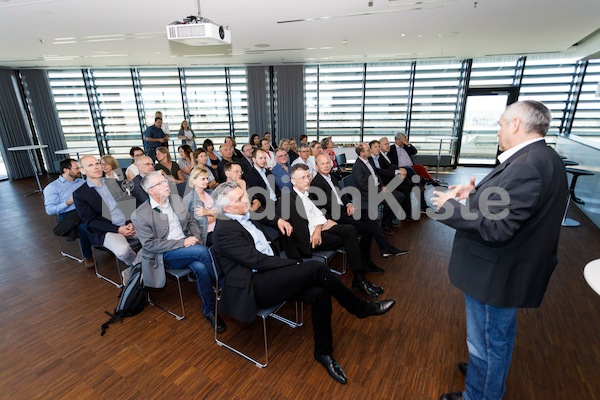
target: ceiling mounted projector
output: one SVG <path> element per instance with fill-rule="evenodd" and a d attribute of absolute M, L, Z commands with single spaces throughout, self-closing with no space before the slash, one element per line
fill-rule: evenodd
<path fill-rule="evenodd" d="M 201 17 L 190 16 L 181 21 L 176 21 L 166 26 L 168 40 L 169 40 L 192 46 L 227 45 L 231 45 L 231 34 L 229 30 L 223 26 L 214 23 L 208 19 Z"/>

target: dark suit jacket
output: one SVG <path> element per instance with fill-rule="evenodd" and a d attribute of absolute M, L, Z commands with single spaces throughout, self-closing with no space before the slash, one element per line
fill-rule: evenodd
<path fill-rule="evenodd" d="M 375 165 L 374 157 L 369 157 L 370 164 L 372 165 L 376 172 L 382 179 L 382 184 L 387 185 L 396 175 L 397 167 L 395 167 L 389 162 L 380 153 L 379 159 L 378 159 L 380 167 L 378 169 Z"/>
<path fill-rule="evenodd" d="M 445 203 L 453 212 L 451 217 L 441 221 L 457 230 L 449 267 L 450 280 L 457 287 L 474 298 L 496 307 L 536 307 L 540 305 L 551 275 L 557 263 L 557 251 L 560 229 L 568 193 L 566 173 L 561 159 L 543 140 L 528 145 L 492 170 L 476 187 L 476 191 L 469 196 L 468 205 L 462 205 L 453 199 Z M 505 209 L 509 211 L 504 218 L 497 220 L 485 219 L 480 209 L 488 196 L 491 201 L 500 200 L 500 196 L 488 192 L 501 187 L 509 199 L 502 205 L 488 204 L 488 208 L 494 215 Z M 460 211 L 471 214 L 470 218 L 463 218 Z"/>
<path fill-rule="evenodd" d="M 325 199 L 318 199 L 318 198 L 311 189 L 311 199 L 317 204 L 319 208 L 324 209 L 326 218 L 335 220 L 339 220 L 339 218 L 333 218 L 332 215 L 342 215 L 346 214 L 346 207 L 353 202 L 347 194 L 343 194 L 339 197 L 344 205 L 343 207 L 339 205 L 332 191 L 331 187 L 323 176 L 318 172 L 311 182 L 311 188 L 319 189 L 323 193 L 325 193 Z M 339 188 L 340 188 L 338 180 L 330 174 L 333 184 L 338 190 L 338 195 L 340 195 Z M 323 200 L 326 200 L 325 204 L 321 205 Z"/>
<path fill-rule="evenodd" d="M 214 253 L 220 272 L 224 274 L 222 299 L 219 303 L 219 311 L 226 315 L 230 315 L 242 322 L 248 323 L 253 321 L 256 317 L 257 307 L 252 282 L 253 270 L 262 271 L 299 264 L 296 260 L 281 258 L 277 256 L 268 256 L 256 250 L 253 238 L 240 223 L 221 215 L 216 224 L 213 234 Z M 260 224 L 254 224 L 260 228 Z"/>
<path fill-rule="evenodd" d="M 98 246 L 102 246 L 104 242 L 104 237 L 107 232 L 118 233 L 119 226 L 114 225 L 109 218 L 108 207 L 94 188 L 89 187 L 86 182 L 73 193 L 74 204 L 81 219 L 87 226 L 92 244 Z M 114 198 L 119 203 L 119 207 L 124 213 L 127 219 L 130 219 L 132 213 L 135 209 L 135 199 L 123 192 L 120 182 L 113 179 L 104 178 L 104 181 Z"/>
<path fill-rule="evenodd" d="M 390 150 L 387 154 L 388 157 L 393 165 L 402 167 L 404 167 L 399 165 L 397 152 L 396 145 L 394 144 L 390 146 Z M 408 146 L 404 145 L 403 147 L 406 151 L 413 162 L 414 165 L 414 160 L 412 156 L 417 154 L 417 149 L 413 146 Z"/>
<path fill-rule="evenodd" d="M 247 186 L 247 191 L 254 187 L 259 187 L 267 191 L 267 186 L 265 182 L 259 173 L 253 166 L 244 176 Z M 266 169 L 266 173 L 267 179 L 272 179 L 272 188 L 275 192 L 277 198 L 281 197 L 281 193 L 275 182 L 275 180 L 270 170 Z M 256 193 L 251 200 L 258 199 L 261 204 L 264 209 L 267 204 L 267 198 L 261 193 Z"/>
<path fill-rule="evenodd" d="M 246 157 L 242 157 L 237 160 L 240 164 L 243 172 L 243 176 L 244 180 L 246 179 L 246 175 L 249 170 L 253 167 L 253 164 L 249 161 L 248 161 Z"/>
<path fill-rule="evenodd" d="M 368 189 L 370 185 L 374 185 L 374 180 L 369 181 L 369 178 L 371 178 L 371 174 L 368 168 L 365 164 L 361 159 L 357 159 L 353 166 L 352 170 L 352 174 L 356 182 L 362 198 L 365 202 L 368 197 Z M 373 164 L 371 164 L 375 173 L 378 177 L 379 181 L 379 185 L 377 189 L 377 193 L 381 191 L 381 187 L 383 183 L 381 176 L 378 175 L 376 170 Z"/>
<path fill-rule="evenodd" d="M 215 177 L 218 181 L 220 183 L 226 182 L 227 178 L 225 175 L 224 167 L 229 161 L 223 159 L 218 163 L 217 168 L 217 176 Z M 230 161 L 233 161 L 233 157 L 232 160 Z"/>
<path fill-rule="evenodd" d="M 141 185 L 142 178 L 141 175 L 136 175 L 131 181 L 133 185 L 133 187 L 131 190 L 131 195 L 136 198 L 136 207 L 138 207 L 148 200 L 149 196 L 148 195 L 144 190 Z"/>

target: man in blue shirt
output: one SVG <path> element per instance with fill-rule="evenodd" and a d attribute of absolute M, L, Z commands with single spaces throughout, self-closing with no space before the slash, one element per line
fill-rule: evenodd
<path fill-rule="evenodd" d="M 157 116 L 155 119 L 154 125 L 149 126 L 144 133 L 144 145 L 147 155 L 156 163 L 156 149 L 159 147 L 168 147 L 168 141 L 169 137 L 164 132 L 162 129 L 162 117 Z"/>
<path fill-rule="evenodd" d="M 68 158 L 58 163 L 62 173 L 57 179 L 46 186 L 43 191 L 45 211 L 49 215 L 58 215 L 58 223 L 72 213 L 76 212 L 73 197 L 73 192 L 81 186 L 85 182 L 81 177 L 80 169 L 77 161 Z M 94 266 L 94 261 L 92 257 L 91 244 L 88 235 L 86 225 L 82 222 L 77 228 L 79 235 L 79 241 L 86 269 Z"/>
<path fill-rule="evenodd" d="M 288 154 L 286 150 L 282 148 L 278 148 L 275 153 L 277 164 L 270 170 L 275 178 L 275 182 L 279 189 L 288 188 L 288 190 L 291 190 L 293 186 L 290 179 L 289 169 Z"/>

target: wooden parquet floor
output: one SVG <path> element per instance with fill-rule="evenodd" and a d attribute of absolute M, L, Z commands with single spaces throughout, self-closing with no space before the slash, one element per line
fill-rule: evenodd
<path fill-rule="evenodd" d="M 426 218 L 413 222 L 404 222 L 392 239 L 398 247 L 412 250 L 407 256 L 382 260 L 373 249 L 375 263 L 387 269 L 384 275 L 369 277 L 386 288 L 385 298 L 396 298 L 397 306 L 386 316 L 358 321 L 334 302 L 333 318 L 335 357 L 345 369 L 350 383 L 344 386 L 333 381 L 312 357 L 313 340 L 309 306 L 304 309 L 305 326 L 294 330 L 274 320 L 269 321 L 270 365 L 263 370 L 214 343 L 212 331 L 202 317 L 201 306 L 193 284 L 184 283 L 187 318 L 181 321 L 150 305 L 139 315 L 112 325 L 104 337 L 100 337 L 100 327 L 116 304 L 119 289 L 96 277 L 93 270 L 60 255 L 57 240 L 50 232 L 55 220 L 44 213 L 42 195 L 23 197 L 35 187 L 34 179 L 0 183 L 0 199 L 4 233 L 0 237 L 0 399 L 172 399 L 437 399 L 441 393 L 462 390 L 464 381 L 455 364 L 467 358 L 463 294 L 448 282 L 447 267 L 454 230 Z M 588 287 L 581 274 L 586 263 L 600 257 L 600 230 L 572 205 L 569 215 L 583 223 L 580 228 L 563 228 L 560 245 L 559 263 L 541 308 L 521 311 L 518 317 L 517 339 L 505 399 L 600 399 L 600 297 Z M 244 326 L 228 318 L 228 338 L 257 355 L 262 351 L 260 322 Z M 156 297 L 167 305 L 177 306 L 176 286 L 170 280 L 167 289 Z M 451 178 L 464 180 L 474 171 L 460 168 Z M 100 259 L 106 273 L 111 273 L 111 258 Z M 348 274 L 341 279 L 350 285 Z"/>

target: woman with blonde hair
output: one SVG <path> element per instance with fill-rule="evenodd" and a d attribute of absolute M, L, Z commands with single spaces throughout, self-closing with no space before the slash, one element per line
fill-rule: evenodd
<path fill-rule="evenodd" d="M 165 175 L 169 181 L 176 183 L 181 183 L 185 182 L 182 171 L 177 163 L 172 161 L 171 157 L 167 148 L 165 147 L 158 147 L 156 150 L 156 158 L 158 162 L 154 167 L 156 171 L 162 171 Z"/>
<path fill-rule="evenodd" d="M 109 155 L 106 155 L 101 158 L 101 166 L 105 177 L 119 180 L 123 180 L 124 176 L 122 171 L 118 164 L 117 160 L 113 156 Z"/>
<path fill-rule="evenodd" d="M 209 173 L 208 186 L 209 189 L 213 189 L 218 185 L 218 181 L 215 178 L 214 174 L 207 164 L 208 160 L 208 155 L 205 149 L 200 148 L 193 152 L 193 157 L 196 164 L 196 168 L 200 167 L 207 169 Z"/>
<path fill-rule="evenodd" d="M 212 233 L 215 227 L 216 219 L 218 212 L 214 206 L 214 202 L 211 196 L 212 190 L 208 190 L 208 182 L 210 171 L 204 167 L 196 167 L 190 172 L 189 185 L 193 190 L 186 195 L 183 200 L 184 205 L 188 210 L 190 214 L 194 216 L 200 229 L 202 243 L 209 248 L 212 244 Z"/>

